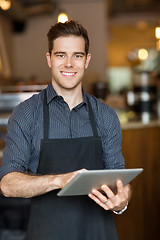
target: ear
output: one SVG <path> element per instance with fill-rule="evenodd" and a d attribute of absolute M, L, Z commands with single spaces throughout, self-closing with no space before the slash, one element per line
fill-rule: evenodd
<path fill-rule="evenodd" d="M 51 67 L 51 57 L 49 53 L 46 53 L 47 62 L 49 67 L 50 69 Z"/>
<path fill-rule="evenodd" d="M 90 61 L 91 59 L 91 55 L 92 54 L 88 53 L 86 58 L 85 69 L 87 69 Z"/>

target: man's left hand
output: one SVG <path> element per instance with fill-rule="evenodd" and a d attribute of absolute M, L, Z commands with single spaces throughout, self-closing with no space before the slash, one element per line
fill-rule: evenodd
<path fill-rule="evenodd" d="M 103 185 L 102 184 L 101 189 L 104 193 L 104 194 L 96 189 L 93 189 L 91 193 L 88 196 L 93 200 L 99 205 L 106 210 L 119 211 L 120 211 L 127 205 L 130 198 L 131 193 L 130 186 L 129 184 L 125 186 L 124 187 L 122 181 L 118 180 L 116 184 L 117 186 L 117 192 L 115 195 L 113 192 L 107 185 Z"/>

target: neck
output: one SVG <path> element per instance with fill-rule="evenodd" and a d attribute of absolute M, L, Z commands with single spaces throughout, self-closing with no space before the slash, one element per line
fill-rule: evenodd
<path fill-rule="evenodd" d="M 70 109 L 71 110 L 83 101 L 83 97 L 81 92 L 81 95 L 80 93 L 78 97 L 77 93 L 76 95 L 73 95 L 72 93 L 70 94 L 65 94 L 67 95 L 63 96 L 64 100 L 68 105 Z"/>
<path fill-rule="evenodd" d="M 83 86 L 79 85 L 80 86 L 74 89 L 61 89 L 63 88 L 58 89 L 53 85 L 54 88 L 58 95 L 62 96 L 64 99 L 64 100 L 68 105 L 70 109 L 71 110 L 83 101 L 82 87 Z"/>

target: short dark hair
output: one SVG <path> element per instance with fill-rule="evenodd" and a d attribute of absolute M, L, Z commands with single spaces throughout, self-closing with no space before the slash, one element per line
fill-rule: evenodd
<path fill-rule="evenodd" d="M 47 35 L 48 39 L 48 45 L 50 56 L 53 48 L 53 43 L 58 37 L 74 35 L 75 36 L 80 36 L 84 38 L 85 42 L 85 51 L 86 55 L 88 54 L 89 50 L 89 40 L 87 31 L 82 25 L 75 21 L 71 20 L 64 23 L 58 23 L 51 27 Z"/>

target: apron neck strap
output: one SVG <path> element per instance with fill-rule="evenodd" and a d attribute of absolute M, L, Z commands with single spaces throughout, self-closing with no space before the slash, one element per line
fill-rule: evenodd
<path fill-rule="evenodd" d="M 47 93 L 45 89 L 44 93 L 43 108 L 43 132 L 44 140 L 47 140 L 48 139 L 49 127 L 49 105 L 47 103 Z"/>
<path fill-rule="evenodd" d="M 87 100 L 89 112 L 89 117 L 92 128 L 94 138 L 95 137 L 99 136 L 98 135 L 97 129 L 96 125 L 95 118 L 91 104 L 87 96 Z"/>
<path fill-rule="evenodd" d="M 47 140 L 48 139 L 49 127 L 49 105 L 47 103 L 47 93 L 45 89 L 44 93 L 43 108 L 43 132 L 44 140 Z M 98 135 L 97 129 L 95 121 L 95 119 L 92 107 L 90 102 L 87 96 L 87 100 L 89 112 L 89 117 L 92 128 L 94 138 L 95 137 L 99 136 Z"/>

